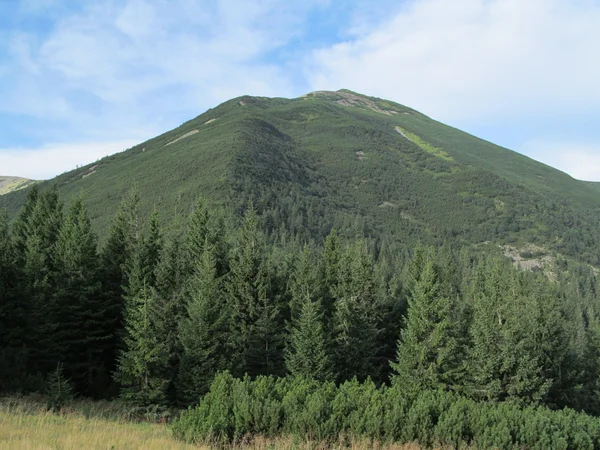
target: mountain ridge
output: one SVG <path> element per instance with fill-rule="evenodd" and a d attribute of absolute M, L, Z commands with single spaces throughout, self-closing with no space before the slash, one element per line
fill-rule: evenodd
<path fill-rule="evenodd" d="M 142 213 L 147 215 L 156 206 L 169 232 L 176 233 L 199 195 L 239 213 L 253 203 L 262 215 L 266 229 L 272 233 L 280 229 L 309 238 L 322 238 L 332 227 L 386 241 L 416 240 L 431 241 L 457 240 L 473 243 L 487 241 L 544 243 L 550 247 L 574 255 L 584 252 L 588 260 L 600 241 L 597 230 L 600 214 L 599 185 L 579 181 L 556 169 L 439 122 L 405 105 L 345 90 L 311 92 L 295 99 L 242 96 L 226 101 L 179 126 L 127 150 L 66 173 L 41 184 L 42 188 L 55 183 L 67 198 L 83 194 L 89 205 L 95 229 L 104 234 L 119 201 L 133 185 L 142 193 Z M 25 192 L 18 192 L 0 197 L 0 206 L 6 206 L 14 214 L 23 201 Z"/>
<path fill-rule="evenodd" d="M 35 182 L 36 181 L 24 177 L 12 176 L 4 176 L 0 175 L 0 196 L 24 188 Z"/>

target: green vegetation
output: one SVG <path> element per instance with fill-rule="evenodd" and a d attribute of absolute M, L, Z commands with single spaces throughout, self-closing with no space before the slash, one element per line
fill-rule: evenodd
<path fill-rule="evenodd" d="M 0 176 L 0 195 L 6 194 L 12 192 L 22 189 L 36 182 L 25 178 L 18 177 L 14 177 Z"/>
<path fill-rule="evenodd" d="M 242 97 L 224 104 L 175 130 L 129 151 L 58 177 L 52 186 L 39 185 L 0 198 L 14 213 L 0 215 L 0 391 L 11 395 L 45 393 L 48 407 L 56 411 L 67 409 L 72 397 L 120 400 L 130 408 L 132 417 L 169 419 L 174 410 L 191 407 L 173 426 L 178 438 L 209 445 L 258 439 L 297 440 L 314 445 L 402 445 L 411 443 L 489 448 L 593 448 L 599 444 L 600 384 L 600 289 L 595 265 L 600 258 L 597 196 L 592 186 L 443 126 L 401 105 L 344 91 L 315 93 L 295 100 Z M 437 149 L 443 149 L 453 160 L 437 156 L 396 132 L 399 127 Z M 553 262 L 552 272 L 542 272 L 534 257 Z"/>
<path fill-rule="evenodd" d="M 559 411 L 530 407 L 523 408 L 513 404 L 478 403 L 452 393 L 437 391 L 408 392 L 398 385 L 378 388 L 371 380 L 361 384 L 355 379 L 338 385 L 301 378 L 258 377 L 254 380 L 233 378 L 228 372 L 217 376 L 210 390 L 197 407 L 186 411 L 173 425 L 174 435 L 182 440 L 193 443 L 211 442 L 216 446 L 238 441 L 247 435 L 265 435 L 272 438 L 281 435 L 298 435 L 324 442 L 337 442 L 341 435 L 349 441 L 359 438 L 382 442 L 418 442 L 426 448 L 445 446 L 449 448 L 508 449 L 534 448 L 553 449 L 596 449 L 600 444 L 600 420 L 567 409 Z"/>
<path fill-rule="evenodd" d="M 65 174 L 40 185 L 41 190 L 54 183 L 68 202 L 81 194 L 86 199 L 92 224 L 103 243 L 108 237 L 111 219 L 117 204 L 134 185 L 143 194 L 139 207 L 140 218 L 146 221 L 155 208 L 167 236 L 180 234 L 198 197 L 203 196 L 212 206 L 223 206 L 238 216 L 252 201 L 270 238 L 282 232 L 319 242 L 334 228 L 344 237 L 364 236 L 378 240 L 381 246 L 393 245 L 405 251 L 418 241 L 437 245 L 444 241 L 463 246 L 488 241 L 506 244 L 531 242 L 576 260 L 600 265 L 599 189 L 590 183 L 580 182 L 557 170 L 444 125 L 402 105 L 345 91 L 315 93 L 296 99 L 242 97 L 225 102 L 177 128 L 130 149 Z M 13 218 L 26 199 L 25 190 L 0 197 L 0 208 L 5 205 Z M 413 139 L 402 138 L 398 128 Z"/>
<path fill-rule="evenodd" d="M 268 438 L 339 442 L 343 439 L 407 443 L 416 440 L 422 445 L 467 445 L 479 448 L 542 446 L 547 442 L 563 442 L 558 448 L 594 448 L 598 439 L 595 415 L 600 414 L 600 317 L 598 280 L 592 268 L 568 262 L 553 282 L 540 273 L 518 271 L 496 251 L 419 245 L 408 254 L 389 254 L 363 238 L 342 238 L 334 231 L 319 245 L 282 233 L 274 243 L 260 227 L 261 218 L 251 206 L 240 219 L 199 201 L 181 237 L 165 237 L 156 212 L 145 222 L 137 216 L 142 197 L 134 189 L 116 213 L 108 239 L 99 252 L 83 199 L 74 199 L 65 215 L 58 191 L 33 189 L 12 228 L 5 214 L 0 222 L 0 290 L 3 300 L 0 315 L 0 384 L 4 393 L 46 393 L 48 407 L 58 412 L 70 403 L 73 395 L 95 398 L 120 398 L 137 417 L 170 417 L 172 410 L 200 403 L 197 409 L 184 414 L 174 427 L 177 437 L 204 443 L 239 440 L 247 433 Z"/>
<path fill-rule="evenodd" d="M 439 157 L 447 161 L 454 161 L 452 157 L 446 153 L 443 149 L 434 147 L 430 144 L 426 142 L 413 133 L 407 131 L 398 126 L 396 129 L 400 134 L 411 141 L 417 145 L 425 151 L 429 153 Z"/>
<path fill-rule="evenodd" d="M 48 412 L 43 401 L 36 397 L 0 397 L 0 450 L 35 449 L 78 449 L 161 450 L 169 449 L 178 450 L 201 450 L 210 448 L 175 441 L 167 423 L 158 423 L 140 422 L 128 414 L 130 408 L 118 402 L 78 400 L 69 403 L 59 414 Z"/>

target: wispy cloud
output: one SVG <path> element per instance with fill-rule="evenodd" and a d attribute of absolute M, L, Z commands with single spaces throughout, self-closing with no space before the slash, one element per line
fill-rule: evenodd
<path fill-rule="evenodd" d="M 308 75 L 314 87 L 325 88 L 347 87 L 381 96 L 391 97 L 443 120 L 487 120 L 504 115 L 543 115 L 558 110 L 598 110 L 600 106 L 600 90 L 597 85 L 600 74 L 600 59 L 593 56 L 600 54 L 600 4 L 594 1 L 574 2 L 562 0 L 460 0 L 449 2 L 444 0 L 407 1 L 399 10 L 391 11 L 387 22 L 342 43 L 315 51 Z"/>
<path fill-rule="evenodd" d="M 327 4 L 325 0 L 310 0 L 302 2 L 223 0 L 198 2 L 193 0 L 129 0 L 120 2 L 96 0 L 66 7 L 64 3 L 51 1 L 37 2 L 21 0 L 15 22 L 45 18 L 44 27 L 18 27 L 9 31 L 4 55 L 0 54 L 0 116 L 20 117 L 20 129 L 37 136 L 40 143 L 61 142 L 36 151 L 12 150 L 19 142 L 17 129 L 0 136 L 0 173 L 41 176 L 38 172 L 30 172 L 16 163 L 30 157 L 19 157 L 18 153 L 50 158 L 57 163 L 45 165 L 59 172 L 71 168 L 73 149 L 88 155 L 86 160 L 94 160 L 93 148 L 113 148 L 102 144 L 71 146 L 72 142 L 111 142 L 143 136 L 148 137 L 171 128 L 224 100 L 243 94 L 278 96 L 293 95 L 297 89 L 286 74 L 285 62 L 272 60 L 271 53 L 285 46 L 302 34 L 310 11 Z M 36 124 L 28 129 L 23 126 L 28 120 Z M 51 157 L 51 150 L 67 149 Z"/>
<path fill-rule="evenodd" d="M 138 144 L 139 140 L 118 140 L 120 141 L 97 142 L 86 142 L 48 145 L 37 148 L 23 148 L 3 149 L 0 153 L 0 175 L 15 175 L 38 180 L 47 179 L 64 172 L 92 162 L 101 158 L 124 150 Z"/>

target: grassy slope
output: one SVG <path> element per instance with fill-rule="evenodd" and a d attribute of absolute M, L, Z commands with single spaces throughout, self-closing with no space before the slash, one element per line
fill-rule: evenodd
<path fill-rule="evenodd" d="M 175 441 L 166 424 L 136 423 L 113 419 L 94 417 L 86 417 L 82 412 L 83 408 L 95 408 L 93 402 L 79 402 L 78 409 L 58 415 L 45 411 L 42 405 L 19 399 L 0 399 L 0 450 L 35 449 L 117 449 L 129 450 L 146 449 L 150 450 L 175 449 L 199 449 L 204 448 Z"/>
<path fill-rule="evenodd" d="M 30 185 L 34 181 L 29 179 L 20 177 L 0 176 L 0 196 L 26 187 Z"/>
<path fill-rule="evenodd" d="M 177 231 L 198 195 L 204 195 L 216 203 L 237 206 L 251 200 L 261 208 L 273 209 L 274 228 L 293 215 L 305 215 L 303 226 L 314 235 L 323 235 L 332 226 L 361 226 L 368 234 L 385 235 L 394 240 L 431 239 L 460 239 L 470 242 L 507 239 L 542 240 L 557 244 L 569 227 L 569 217 L 583 224 L 582 230 L 597 228 L 600 203 L 597 186 L 575 180 L 562 172 L 437 122 L 409 108 L 387 101 L 358 95 L 348 91 L 314 93 L 295 99 L 244 97 L 231 100 L 164 134 L 124 152 L 62 175 L 53 180 L 67 197 L 83 194 L 87 200 L 95 227 L 101 234 L 105 232 L 119 200 L 134 184 L 143 193 L 142 210 L 147 215 L 155 205 L 170 228 Z M 24 200 L 25 192 L 17 192 L 0 198 L 0 203 L 14 212 Z M 397 130 L 404 130 L 411 139 L 402 136 Z"/>

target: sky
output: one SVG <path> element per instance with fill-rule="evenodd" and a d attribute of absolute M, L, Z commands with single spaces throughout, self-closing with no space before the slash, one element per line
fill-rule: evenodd
<path fill-rule="evenodd" d="M 578 179 L 600 182 L 600 0 L 135 0 L 0 0 L 0 174 L 45 179 L 127 148 L 169 130 L 228 99 L 242 95 L 297 97 L 311 91 L 345 89 L 392 100 L 411 107 L 433 118 L 563 170 Z"/>

